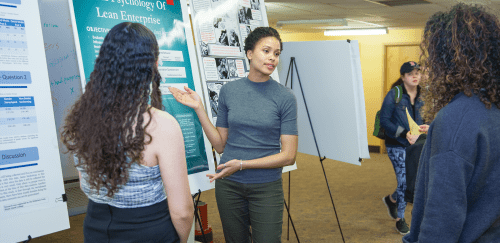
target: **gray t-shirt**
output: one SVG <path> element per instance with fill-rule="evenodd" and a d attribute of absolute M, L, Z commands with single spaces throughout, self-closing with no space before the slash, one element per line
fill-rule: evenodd
<path fill-rule="evenodd" d="M 263 83 L 252 82 L 246 77 L 223 85 L 220 91 L 216 127 L 228 128 L 228 139 L 221 160 L 221 164 L 234 159 L 248 160 L 260 158 L 279 153 L 280 149 L 280 135 L 298 135 L 297 126 L 297 105 L 295 97 L 291 90 L 271 79 Z M 275 181 L 281 178 L 282 168 L 273 169 L 250 169 L 239 171 L 226 178 L 240 183 L 265 183 Z"/>

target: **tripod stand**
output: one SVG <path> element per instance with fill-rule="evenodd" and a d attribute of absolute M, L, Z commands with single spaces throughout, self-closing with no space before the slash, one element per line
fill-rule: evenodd
<path fill-rule="evenodd" d="M 326 174 L 324 167 L 323 162 L 326 158 L 325 156 L 321 158 L 321 156 L 314 131 L 310 116 L 307 105 L 302 86 L 297 66 L 295 59 L 295 57 L 291 57 L 289 68 L 287 73 L 287 77 L 285 82 L 285 86 L 287 86 L 289 76 L 290 78 L 290 88 L 293 89 L 293 73 L 295 69 L 295 71 L 297 75 L 297 78 L 301 92 L 309 122 L 314 140 L 317 149 L 318 155 L 323 171 L 325 179 L 328 189 L 335 214 L 343 242 L 345 243 L 345 241 L 340 224 L 337 214 L 332 195 L 328 180 Z"/>

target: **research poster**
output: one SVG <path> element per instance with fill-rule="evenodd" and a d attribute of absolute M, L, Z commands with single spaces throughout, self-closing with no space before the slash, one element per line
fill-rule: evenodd
<path fill-rule="evenodd" d="M 250 32 L 258 27 L 269 26 L 265 9 L 265 4 L 263 0 L 190 0 L 191 14 L 196 45 L 198 56 L 198 63 L 201 71 L 202 85 L 206 87 L 205 100 L 207 100 L 208 111 L 209 117 L 214 125 L 216 125 L 217 116 L 218 98 L 221 87 L 228 82 L 247 77 L 249 70 L 249 64 L 244 50 L 245 40 Z M 296 165 L 283 167 L 283 173 L 296 169 Z M 279 82 L 278 72 L 276 71 L 270 76 L 275 80 Z"/>
<path fill-rule="evenodd" d="M 50 88 L 46 62 L 39 10 L 37 1 L 13 0 L 0 0 L 0 157 L 0 242 L 16 242 L 28 240 L 28 236 L 37 237 L 70 228 L 58 145 Z"/>
<path fill-rule="evenodd" d="M 137 22 L 143 24 L 155 34 L 159 45 L 160 52 L 158 66 L 162 79 L 160 87 L 162 95 L 162 99 L 165 110 L 174 116 L 180 124 L 184 137 L 188 171 L 192 191 L 212 189 L 214 185 L 210 185 L 204 175 L 215 171 L 211 147 L 203 133 L 201 125 L 193 109 L 187 107 L 177 102 L 167 88 L 171 86 L 182 89 L 185 85 L 202 95 L 196 58 L 187 9 L 186 0 L 137 0 L 133 1 L 123 0 L 69 0 L 78 59 L 83 88 L 94 67 L 94 63 L 104 38 L 111 28 L 117 24 L 124 22 Z"/>
<path fill-rule="evenodd" d="M 264 2 L 264 0 L 194 0 L 190 3 L 196 47 L 198 51 L 198 60 L 201 72 L 203 86 L 207 87 L 207 96 L 204 98 L 209 101 L 211 109 L 209 115 L 214 125 L 216 124 L 218 95 L 221 87 L 228 82 L 243 78 L 247 76 L 249 72 L 249 63 L 245 56 L 244 46 L 245 40 L 249 33 L 255 28 L 268 25 Z M 272 77 L 278 81 L 276 72 Z"/>

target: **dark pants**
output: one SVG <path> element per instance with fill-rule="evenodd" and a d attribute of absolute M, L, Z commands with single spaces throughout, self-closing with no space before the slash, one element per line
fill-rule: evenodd
<path fill-rule="evenodd" d="M 254 243 L 272 243 L 281 242 L 284 202 L 282 183 L 281 179 L 273 182 L 256 184 L 244 184 L 224 179 L 216 180 L 215 191 L 218 208 L 222 223 L 225 240 L 228 243 L 250 243 L 250 224 L 251 226 L 251 236 Z"/>
<path fill-rule="evenodd" d="M 87 213 L 84 222 L 84 242 L 89 243 L 114 242 L 118 243 L 147 242 L 163 242 L 170 242 L 168 243 L 180 242 L 178 235 L 172 223 L 168 208 L 167 200 L 150 206 L 137 208 L 118 208 L 104 204 L 96 203 L 89 199 Z"/>

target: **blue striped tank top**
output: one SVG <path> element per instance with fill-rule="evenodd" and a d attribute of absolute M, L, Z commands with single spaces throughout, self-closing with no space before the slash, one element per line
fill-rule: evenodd
<path fill-rule="evenodd" d="M 81 173 L 82 177 L 80 183 L 82 189 L 89 199 L 97 203 L 108 204 L 108 205 L 120 208 L 135 208 L 149 206 L 165 200 L 166 196 L 160 172 L 159 165 L 151 167 L 135 163 L 133 163 L 128 171 L 129 178 L 126 184 L 119 186 L 119 190 L 111 197 L 106 196 L 108 190 L 102 186 L 99 191 L 90 188 L 88 181 L 88 175 L 82 166 L 77 166 L 77 170 Z M 75 155 L 75 164 L 77 164 L 78 160 Z"/>

